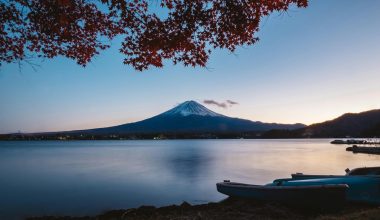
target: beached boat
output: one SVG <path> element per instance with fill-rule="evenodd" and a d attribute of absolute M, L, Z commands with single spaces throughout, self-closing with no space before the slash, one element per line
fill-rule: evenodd
<path fill-rule="evenodd" d="M 345 177 L 328 178 L 314 179 L 316 178 L 311 179 L 297 180 L 283 181 L 282 184 L 284 186 L 305 186 L 337 184 L 345 184 L 349 186 L 346 196 L 347 201 L 354 202 L 359 202 L 373 204 L 380 204 L 380 194 L 379 190 L 380 182 L 380 178 L 373 176 L 343 176 Z"/>
<path fill-rule="evenodd" d="M 292 178 L 278 179 L 267 185 L 253 185 L 229 182 L 218 183 L 217 188 L 219 192 L 234 197 L 241 197 L 278 202 L 295 203 L 300 203 L 304 202 L 306 204 L 311 202 L 331 204 L 332 203 L 340 203 L 344 200 L 351 202 L 359 202 L 380 205 L 380 167 L 365 167 L 351 170 L 346 169 L 346 175 L 309 175 L 300 173 L 292 174 Z"/>
<path fill-rule="evenodd" d="M 352 147 L 348 147 L 347 146 L 346 151 L 352 151 L 354 153 L 358 153 L 375 154 L 380 154 L 380 147 L 375 147 L 361 146 L 353 145 Z"/>
<path fill-rule="evenodd" d="M 380 205 L 380 167 L 365 167 L 361 168 L 357 168 L 352 170 L 346 169 L 346 175 L 316 175 L 304 174 L 300 173 L 292 174 L 292 178 L 280 179 L 274 180 L 272 184 L 279 184 L 279 181 L 283 185 L 289 185 L 293 186 L 300 185 L 309 185 L 332 184 L 346 184 L 350 187 L 347 191 L 347 200 L 353 202 L 358 202 L 374 204 Z"/>
<path fill-rule="evenodd" d="M 331 204 L 336 205 L 345 203 L 346 193 L 348 186 L 344 184 L 326 184 L 320 185 L 290 186 L 264 185 L 254 185 L 239 183 L 224 181 L 226 182 L 217 183 L 217 190 L 221 193 L 233 197 L 249 198 L 253 199 L 266 201 L 279 202 L 288 204 L 314 206 L 313 205 Z"/>

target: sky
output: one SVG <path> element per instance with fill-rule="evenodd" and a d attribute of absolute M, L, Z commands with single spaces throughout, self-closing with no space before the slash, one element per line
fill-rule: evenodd
<path fill-rule="evenodd" d="M 85 69 L 66 57 L 42 61 L 36 60 L 40 65 L 35 72 L 29 65 L 25 65 L 20 69 L 16 64 L 8 64 L 0 66 L 0 133 L 56 131 L 103 127 L 138 121 L 159 114 L 187 100 L 194 100 L 201 103 L 205 100 L 214 100 L 218 102 L 229 100 L 239 103 L 225 108 L 210 104 L 203 104 L 208 108 L 224 115 L 266 122 L 311 124 L 332 119 L 348 112 L 358 112 L 380 108 L 380 1 L 368 0 L 311 0 L 309 7 L 305 9 L 295 8 L 283 14 L 273 14 L 263 19 L 259 33 L 260 41 L 252 46 L 241 47 L 233 54 L 225 50 L 215 50 L 211 56 L 206 68 L 185 67 L 167 62 L 164 68 L 152 68 L 141 73 L 128 66 L 122 64 L 123 56 L 119 54 L 120 40 L 113 40 L 111 48 L 101 53 Z"/>

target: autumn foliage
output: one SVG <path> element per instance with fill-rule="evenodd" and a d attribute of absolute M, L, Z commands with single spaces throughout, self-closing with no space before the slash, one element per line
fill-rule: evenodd
<path fill-rule="evenodd" d="M 58 56 L 62 56 L 73 59 L 79 64 L 85 66 L 96 54 L 110 46 L 111 40 L 117 36 L 122 36 L 124 40 L 119 51 L 125 55 L 124 63 L 132 66 L 138 70 L 144 70 L 151 66 L 162 67 L 164 59 L 169 59 L 176 63 L 194 66 L 205 66 L 212 49 L 223 48 L 234 51 L 237 46 L 254 44 L 258 40 L 255 34 L 258 30 L 261 18 L 275 11 L 286 11 L 293 4 L 299 7 L 306 7 L 309 0 L 159 0 L 155 1 L 141 0 L 0 0 L 0 64 L 20 61 L 34 57 L 52 58 Z"/>

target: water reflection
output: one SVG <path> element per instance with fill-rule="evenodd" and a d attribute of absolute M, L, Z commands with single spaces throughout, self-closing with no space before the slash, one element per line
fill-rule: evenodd
<path fill-rule="evenodd" d="M 198 178 L 202 177 L 202 174 L 208 173 L 212 162 L 213 158 L 209 151 L 207 151 L 207 147 L 201 142 L 188 141 L 184 144 L 177 141 L 171 143 L 170 150 L 164 155 L 160 165 L 162 165 L 165 170 L 171 171 L 176 178 L 180 178 L 186 181 L 192 182 Z"/>
<path fill-rule="evenodd" d="M 344 146 L 336 146 L 329 144 L 329 140 L 174 140 L 172 141 L 81 141 L 59 142 L 50 141 L 38 142 L 0 142 L 0 219 L 18 219 L 24 216 L 37 215 L 85 215 L 98 213 L 110 209 L 134 207 L 142 205 L 164 205 L 186 201 L 193 202 L 217 201 L 225 197 L 215 191 L 215 183 L 224 179 L 261 184 L 280 177 L 287 177 L 294 172 L 333 174 L 342 174 L 347 167 L 372 166 L 380 165 L 378 155 L 355 155 L 344 150 Z"/>

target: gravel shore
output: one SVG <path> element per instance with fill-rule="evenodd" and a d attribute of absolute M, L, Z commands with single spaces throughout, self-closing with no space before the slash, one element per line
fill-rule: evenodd
<path fill-rule="evenodd" d="M 76 219 L 81 220 L 117 220 L 121 219 L 136 220 L 144 219 L 157 220 L 176 220 L 221 219 L 241 220 L 256 219 L 293 219 L 310 219 L 327 220 L 350 219 L 379 219 L 380 211 L 379 207 L 360 205 L 354 205 L 350 204 L 338 210 L 327 210 L 319 207 L 315 207 L 306 210 L 295 207 L 291 207 L 278 204 L 264 203 L 255 201 L 229 198 L 218 203 L 211 203 L 199 205 L 191 205 L 185 202 L 180 205 L 167 206 L 158 208 L 151 206 L 140 206 L 142 207 L 123 210 L 112 210 L 96 216 L 84 216 L 80 217 L 62 216 L 54 216 L 32 217 L 27 220 L 72 220 Z"/>

